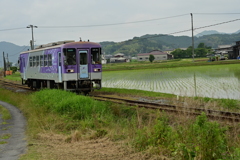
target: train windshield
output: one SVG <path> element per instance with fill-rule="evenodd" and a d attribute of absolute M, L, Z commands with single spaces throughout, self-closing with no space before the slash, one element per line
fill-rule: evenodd
<path fill-rule="evenodd" d="M 91 50 L 91 54 L 92 64 L 101 64 L 101 49 L 99 48 L 92 48 Z"/>
<path fill-rule="evenodd" d="M 64 62 L 65 65 L 76 65 L 76 49 L 74 48 L 64 48 L 63 51 L 65 57 Z"/>

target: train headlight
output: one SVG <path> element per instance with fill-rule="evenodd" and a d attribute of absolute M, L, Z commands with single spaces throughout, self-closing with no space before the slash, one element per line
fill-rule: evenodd
<path fill-rule="evenodd" d="M 100 72 L 102 70 L 99 68 L 94 68 L 94 72 Z"/>
<path fill-rule="evenodd" d="M 67 73 L 73 73 L 74 71 L 74 69 L 67 69 Z"/>

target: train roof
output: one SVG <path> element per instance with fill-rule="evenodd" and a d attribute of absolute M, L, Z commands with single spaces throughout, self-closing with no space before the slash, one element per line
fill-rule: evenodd
<path fill-rule="evenodd" d="M 77 41 L 79 42 L 71 41 L 57 41 L 59 42 L 54 42 L 42 45 L 37 46 L 34 50 L 25 51 L 20 53 L 20 54 L 33 52 L 36 51 L 40 51 L 50 49 L 62 47 L 71 48 L 83 48 L 96 47 L 100 47 L 102 46 L 98 43 L 92 42 L 86 41 L 88 42 L 82 41 Z"/>

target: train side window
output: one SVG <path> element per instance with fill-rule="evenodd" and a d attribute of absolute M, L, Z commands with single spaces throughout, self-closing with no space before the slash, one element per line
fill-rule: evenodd
<path fill-rule="evenodd" d="M 38 68 L 39 64 L 39 56 L 36 56 L 36 65 Z"/>
<path fill-rule="evenodd" d="M 91 50 L 91 54 L 92 64 L 101 64 L 101 49 L 99 48 L 92 48 Z"/>
<path fill-rule="evenodd" d="M 40 66 L 43 67 L 44 65 L 44 59 L 42 54 L 40 57 Z"/>
<path fill-rule="evenodd" d="M 47 55 L 44 55 L 44 65 L 45 67 L 48 66 L 48 59 Z"/>
<path fill-rule="evenodd" d="M 37 57 L 33 56 L 33 67 L 37 66 L 36 65 L 36 58 Z"/>
<path fill-rule="evenodd" d="M 48 54 L 48 66 L 52 66 L 52 55 L 50 54 Z"/>
<path fill-rule="evenodd" d="M 33 65 L 32 61 L 32 57 L 29 57 L 29 64 L 31 68 Z"/>

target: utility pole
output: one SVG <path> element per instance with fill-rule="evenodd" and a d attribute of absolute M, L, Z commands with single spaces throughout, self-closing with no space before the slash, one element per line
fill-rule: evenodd
<path fill-rule="evenodd" d="M 190 13 L 191 17 L 191 21 L 192 31 L 192 53 L 193 63 L 194 61 L 194 41 L 193 28 L 193 17 L 192 13 Z"/>
<path fill-rule="evenodd" d="M 4 53 L 3 51 L 3 58 L 4 70 L 4 77 L 6 77 L 6 65 Z"/>
<path fill-rule="evenodd" d="M 31 28 L 32 36 L 32 40 L 30 42 L 32 51 L 34 48 L 34 39 L 33 32 L 33 28 L 39 28 L 36 26 L 30 25 L 25 28 Z"/>
<path fill-rule="evenodd" d="M 7 54 L 7 71 L 9 71 L 10 70 L 9 65 L 8 52 Z"/>

